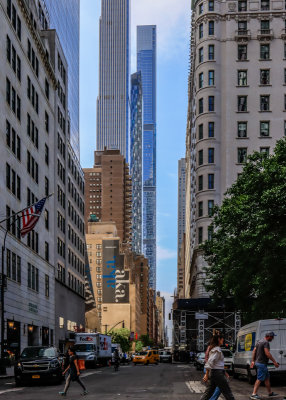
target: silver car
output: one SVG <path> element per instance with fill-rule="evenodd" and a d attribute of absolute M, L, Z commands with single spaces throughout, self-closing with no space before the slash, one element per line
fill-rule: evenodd
<path fill-rule="evenodd" d="M 165 362 L 172 363 L 172 353 L 170 351 L 162 350 L 160 351 L 159 352 L 159 361 L 161 362 Z"/>

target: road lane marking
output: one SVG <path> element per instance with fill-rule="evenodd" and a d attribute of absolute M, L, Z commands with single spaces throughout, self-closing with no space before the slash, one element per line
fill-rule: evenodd
<path fill-rule="evenodd" d="M 95 374 L 99 374 L 103 372 L 102 370 L 98 370 L 100 371 L 95 371 L 87 372 L 81 375 L 82 378 L 84 378 L 88 376 L 94 375 Z"/>
<path fill-rule="evenodd" d="M 185 382 L 187 386 L 191 392 L 192 393 L 204 393 L 206 388 L 200 381 L 187 381 Z"/>
<path fill-rule="evenodd" d="M 23 388 L 15 388 L 13 389 L 9 389 L 2 391 L 0 391 L 0 395 L 12 392 L 21 391 L 25 389 Z"/>

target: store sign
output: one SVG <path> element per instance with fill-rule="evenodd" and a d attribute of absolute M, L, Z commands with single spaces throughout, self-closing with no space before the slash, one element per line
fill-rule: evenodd
<path fill-rule="evenodd" d="M 119 240 L 103 240 L 102 247 L 102 257 L 103 273 L 102 277 L 103 285 L 103 303 L 129 303 L 129 271 L 124 270 L 124 255 L 119 254 Z"/>
<path fill-rule="evenodd" d="M 29 312 L 35 313 L 33 314 L 38 314 L 38 306 L 36 304 L 30 303 L 28 304 Z"/>

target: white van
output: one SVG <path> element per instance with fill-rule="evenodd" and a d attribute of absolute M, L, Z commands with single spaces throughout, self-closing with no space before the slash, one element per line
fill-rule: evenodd
<path fill-rule="evenodd" d="M 280 364 L 279 368 L 275 368 L 271 360 L 268 365 L 268 368 L 271 374 L 280 375 L 286 375 L 286 318 L 280 319 L 273 319 L 256 321 L 241 328 L 238 333 L 234 352 L 233 371 L 234 377 L 241 375 L 247 376 L 249 383 L 253 383 L 256 379 L 256 369 L 250 369 L 250 365 L 252 360 L 252 352 L 258 340 L 264 338 L 266 333 L 273 331 L 275 334 L 274 340 L 270 343 L 270 351 L 276 361 Z"/>

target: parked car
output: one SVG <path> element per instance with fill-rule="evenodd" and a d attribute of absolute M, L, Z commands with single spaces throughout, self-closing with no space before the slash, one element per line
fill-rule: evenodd
<path fill-rule="evenodd" d="M 61 362 L 62 358 L 61 355 L 55 347 L 35 346 L 27 347 L 22 351 L 19 359 L 14 368 L 15 382 L 17 386 L 25 383 L 41 381 L 53 381 L 60 383 L 63 378 L 62 373 Z"/>
<path fill-rule="evenodd" d="M 224 356 L 224 369 L 229 373 L 233 373 L 233 353 L 228 349 L 224 349 L 223 347 L 222 352 Z"/>
<path fill-rule="evenodd" d="M 252 358 L 252 352 L 257 342 L 261 339 L 265 337 L 266 332 L 273 331 L 275 335 L 274 339 L 270 345 L 270 351 L 276 361 L 280 364 L 279 368 L 275 368 L 272 362 L 267 365 L 271 375 L 286 377 L 286 319 L 280 319 L 276 319 L 260 320 L 242 327 L 238 332 L 234 355 L 234 377 L 241 375 L 246 376 L 251 384 L 256 380 L 256 368 L 250 369 L 250 366 Z"/>
<path fill-rule="evenodd" d="M 165 362 L 172 363 L 172 353 L 169 351 L 164 350 L 160 350 L 159 353 L 159 361 L 161 362 Z"/>
<path fill-rule="evenodd" d="M 199 353 L 198 352 L 194 365 L 195 365 L 197 370 L 202 370 L 204 369 L 205 359 L 205 353 L 203 352 Z"/>

